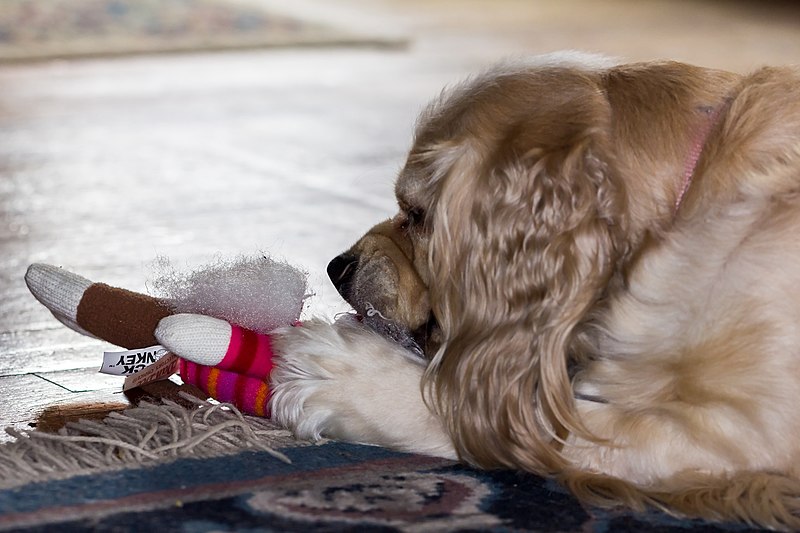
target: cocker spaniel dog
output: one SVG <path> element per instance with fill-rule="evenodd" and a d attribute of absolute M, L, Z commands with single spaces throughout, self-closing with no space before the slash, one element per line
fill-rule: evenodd
<path fill-rule="evenodd" d="M 484 468 L 507 467 L 556 477 L 586 502 L 658 506 L 683 515 L 742 520 L 778 528 L 800 528 L 800 71 L 766 67 L 746 76 L 673 62 L 616 64 L 591 56 L 565 54 L 501 65 L 445 92 L 421 114 L 410 153 L 395 186 L 400 212 L 371 229 L 348 251 L 331 262 L 328 271 L 342 296 L 363 316 L 378 315 L 390 323 L 394 341 L 351 319 L 330 324 L 313 321 L 281 333 L 275 341 L 281 359 L 273 375 L 273 416 L 306 438 L 324 436 L 453 458 Z"/>

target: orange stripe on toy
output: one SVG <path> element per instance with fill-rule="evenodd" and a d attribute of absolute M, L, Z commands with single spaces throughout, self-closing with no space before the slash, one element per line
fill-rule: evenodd
<path fill-rule="evenodd" d="M 218 392 L 217 387 L 219 375 L 220 371 L 216 368 L 211 368 L 206 381 L 207 385 L 207 391 L 210 396 L 214 398 L 218 398 Z"/>
<path fill-rule="evenodd" d="M 259 416 L 269 416 L 268 404 L 270 393 L 268 383 L 263 380 L 211 367 L 196 364 L 189 361 L 183 361 L 181 365 L 181 376 L 184 381 L 198 387 L 210 396 L 221 402 L 231 403 L 238 407 L 242 412 Z"/>
<path fill-rule="evenodd" d="M 256 415 L 264 417 L 268 416 L 267 411 L 267 403 L 269 395 L 269 387 L 263 382 L 260 387 L 256 396 L 254 408 Z"/>

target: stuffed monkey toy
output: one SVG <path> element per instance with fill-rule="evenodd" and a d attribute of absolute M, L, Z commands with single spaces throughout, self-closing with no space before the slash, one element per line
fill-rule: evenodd
<path fill-rule="evenodd" d="M 168 299 L 161 299 L 91 281 L 71 272 L 47 264 L 32 264 L 24 277 L 32 294 L 61 322 L 76 331 L 131 350 L 160 344 L 180 358 L 180 375 L 184 382 L 196 386 L 215 399 L 233 404 L 243 412 L 259 416 L 268 416 L 269 382 L 273 355 L 269 333 L 256 332 L 219 318 L 193 313 L 175 313 L 181 307 Z M 294 313 L 279 311 L 277 316 L 268 317 L 271 324 L 296 325 L 303 304 L 302 295 Z M 287 298 L 285 294 L 277 297 Z"/>

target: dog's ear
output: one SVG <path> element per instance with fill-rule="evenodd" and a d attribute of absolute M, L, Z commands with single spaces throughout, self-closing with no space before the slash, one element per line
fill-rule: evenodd
<path fill-rule="evenodd" d="M 433 308 L 446 340 L 428 369 L 429 400 L 448 424 L 457 449 L 465 460 L 483 466 L 513 466 L 541 472 L 551 471 L 562 464 L 559 437 L 575 431 L 586 434 L 576 414 L 568 365 L 577 330 L 606 288 L 622 251 L 625 229 L 623 193 L 613 171 L 604 131 L 568 124 L 554 143 L 535 142 L 521 134 L 504 141 L 490 159 L 466 152 L 453 166 L 441 187 L 434 215 L 431 251 Z"/>

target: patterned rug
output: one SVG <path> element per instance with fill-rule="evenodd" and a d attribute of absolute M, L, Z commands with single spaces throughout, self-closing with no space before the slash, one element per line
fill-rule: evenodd
<path fill-rule="evenodd" d="M 272 46 L 346 45 L 392 46 L 400 44 L 396 41 L 356 35 L 326 26 L 271 13 L 250 2 L 239 0 L 1 0 L 0 5 L 0 61 L 13 61 L 60 58 L 108 56 L 131 54 L 236 49 Z"/>
<path fill-rule="evenodd" d="M 317 445 L 295 441 L 263 419 L 242 417 L 237 412 L 205 404 L 191 411 L 169 402 L 163 405 L 145 405 L 110 417 L 104 422 L 81 422 L 55 436 L 37 432 L 15 433 L 16 440 L 0 446 L 0 529 L 20 531 L 183 531 L 191 533 L 218 531 L 527 531 L 608 532 L 749 531 L 745 527 L 675 519 L 656 511 L 636 513 L 624 510 L 585 509 L 553 481 L 512 471 L 478 471 L 447 460 L 392 452 L 380 448 L 330 442 Z"/>

